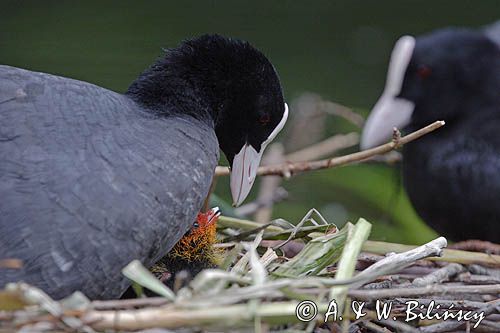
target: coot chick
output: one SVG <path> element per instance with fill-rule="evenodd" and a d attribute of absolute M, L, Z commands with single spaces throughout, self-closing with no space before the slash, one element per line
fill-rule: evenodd
<path fill-rule="evenodd" d="M 363 132 L 361 145 L 364 150 L 389 140 L 393 127 L 403 128 L 408 131 L 414 131 L 437 120 L 445 120 L 446 126 L 404 146 L 403 151 L 403 182 L 412 203 L 418 214 L 439 233 L 456 241 L 475 238 L 500 243 L 500 207 L 497 203 L 500 193 L 500 47 L 492 36 L 496 36 L 493 28 L 485 30 L 474 30 L 459 28 L 447 28 L 416 38 L 405 36 L 398 41 L 392 53 L 385 90 L 369 116 Z"/>
<path fill-rule="evenodd" d="M 120 273 L 123 267 L 136 258 L 149 268 L 166 254 L 191 226 L 207 194 L 218 159 L 220 146 L 232 166 L 231 187 L 235 204 L 241 203 L 250 191 L 263 150 L 284 126 L 288 113 L 278 76 L 273 66 L 263 54 L 246 42 L 217 35 L 206 35 L 182 43 L 179 47 L 169 50 L 133 82 L 124 95 L 84 82 L 7 66 L 0 67 L 0 257 L 21 259 L 25 265 L 20 270 L 4 269 L 0 275 L 0 287 L 9 282 L 22 280 L 41 288 L 55 298 L 62 298 L 79 289 L 92 299 L 118 298 L 131 283 Z"/>
<path fill-rule="evenodd" d="M 171 289 L 185 286 L 193 278 L 204 269 L 214 268 L 221 264 L 223 259 L 223 251 L 220 251 L 213 246 L 217 241 L 216 231 L 217 221 L 220 215 L 220 211 L 217 206 L 204 213 L 200 212 L 192 226 L 186 233 L 174 246 L 168 253 L 150 268 L 151 271 L 157 278 Z M 120 298 L 125 299 L 136 298 L 137 294 L 130 286 Z M 158 295 L 146 288 L 143 291 L 145 295 L 152 297 Z M 176 286 L 178 280 L 182 285 Z M 179 277 L 178 274 L 184 274 Z"/>
<path fill-rule="evenodd" d="M 214 246 L 217 241 L 216 231 L 217 221 L 220 215 L 220 209 L 214 208 L 204 213 L 199 213 L 192 227 L 169 252 L 169 253 L 152 267 L 152 272 L 156 274 L 166 285 L 172 288 L 177 274 L 183 271 L 187 273 L 186 279 L 187 281 L 195 276 L 204 269 L 217 267 L 223 261 L 223 252 L 217 250 Z"/>

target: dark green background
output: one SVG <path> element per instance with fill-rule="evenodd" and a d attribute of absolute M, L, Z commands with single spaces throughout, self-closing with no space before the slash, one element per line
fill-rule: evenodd
<path fill-rule="evenodd" d="M 279 71 L 287 99 L 291 99 L 306 91 L 316 92 L 328 99 L 366 111 L 373 105 L 382 89 L 388 58 L 394 41 L 403 34 L 417 35 L 448 25 L 479 26 L 499 19 L 500 5 L 498 1 L 174 1 L 0 1 L 0 63 L 62 75 L 87 81 L 122 92 L 135 77 L 159 55 L 162 47 L 173 47 L 183 39 L 209 32 L 215 32 L 248 40 L 266 53 Z M 418 220 L 399 187 L 397 170 L 392 170 L 384 166 L 362 165 L 312 173 L 295 178 L 284 184 L 290 192 L 290 200 L 277 206 L 274 214 L 296 222 L 311 206 L 320 209 L 328 219 L 339 224 L 345 223 L 346 215 L 353 221 L 362 215 L 376 224 L 371 238 L 410 242 L 420 242 L 433 236 Z M 219 182 L 217 192 L 227 198 L 227 182 Z M 334 126 L 334 130 L 343 130 L 342 126 Z"/>

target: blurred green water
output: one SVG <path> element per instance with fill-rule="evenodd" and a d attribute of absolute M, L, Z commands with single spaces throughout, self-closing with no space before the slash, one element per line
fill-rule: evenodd
<path fill-rule="evenodd" d="M 87 81 L 118 91 L 124 91 L 130 82 L 161 53 L 161 47 L 173 47 L 182 39 L 209 32 L 216 32 L 248 40 L 267 54 L 280 73 L 286 96 L 289 101 L 304 91 L 316 92 L 329 99 L 347 105 L 367 110 L 373 105 L 382 89 L 388 57 L 395 39 L 403 34 L 419 34 L 450 25 L 479 26 L 499 19 L 499 1 L 238 1 L 2 1 L 0 3 L 0 63 L 62 75 Z M 420 242 L 434 235 L 420 223 L 399 186 L 397 170 L 392 170 L 384 166 L 360 165 L 302 175 L 286 182 L 285 186 L 290 192 L 290 201 L 278 205 L 274 214 L 296 222 L 311 206 L 322 210 L 327 218 L 342 225 L 347 218 L 353 219 L 362 216 L 376 223 L 372 234 L 374 238 L 396 241 Z M 217 192 L 228 198 L 227 180 L 218 183 Z"/>

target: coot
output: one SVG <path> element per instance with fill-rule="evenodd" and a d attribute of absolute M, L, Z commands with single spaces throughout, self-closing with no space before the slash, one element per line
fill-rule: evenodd
<path fill-rule="evenodd" d="M 389 140 L 393 127 L 412 131 L 438 120 L 446 120 L 446 126 L 403 147 L 403 182 L 413 205 L 420 216 L 440 233 L 456 241 L 476 238 L 500 243 L 500 206 L 497 201 L 500 196 L 500 28 L 498 24 L 485 30 L 475 30 L 460 28 L 445 28 L 417 38 L 405 36 L 398 41 L 392 53 L 385 90 L 369 116 L 363 132 L 361 146 L 364 150 Z"/>
<path fill-rule="evenodd" d="M 132 83 L 124 95 L 84 82 L 7 66 L 0 67 L 0 257 L 21 259 L 25 265 L 20 270 L 2 269 L 0 273 L 0 287 L 8 282 L 23 280 L 41 288 L 57 299 L 78 290 L 84 292 L 89 298 L 118 298 L 130 283 L 121 274 L 121 269 L 133 259 L 138 259 L 149 267 L 163 257 L 191 226 L 208 191 L 221 148 L 232 166 L 231 187 L 235 204 L 241 203 L 250 191 L 263 150 L 284 126 L 288 113 L 276 70 L 264 55 L 246 42 L 217 35 L 206 35 L 184 42 L 178 48 L 170 49 Z"/>

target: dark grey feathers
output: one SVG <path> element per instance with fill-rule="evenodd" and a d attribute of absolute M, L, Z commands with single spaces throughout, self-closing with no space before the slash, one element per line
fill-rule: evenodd
<path fill-rule="evenodd" d="M 144 109 L 127 97 L 87 83 L 0 65 L 0 257 L 22 259 L 25 267 L 20 270 L 0 269 L 0 285 L 21 279 L 42 288 L 55 298 L 64 297 L 76 290 L 82 290 L 89 298 L 108 298 L 120 296 L 129 283 L 121 274 L 121 269 L 133 259 L 139 259 L 148 267 L 167 252 L 192 224 L 207 193 L 218 158 L 218 143 L 211 123 L 184 116 L 159 116 Z"/>

